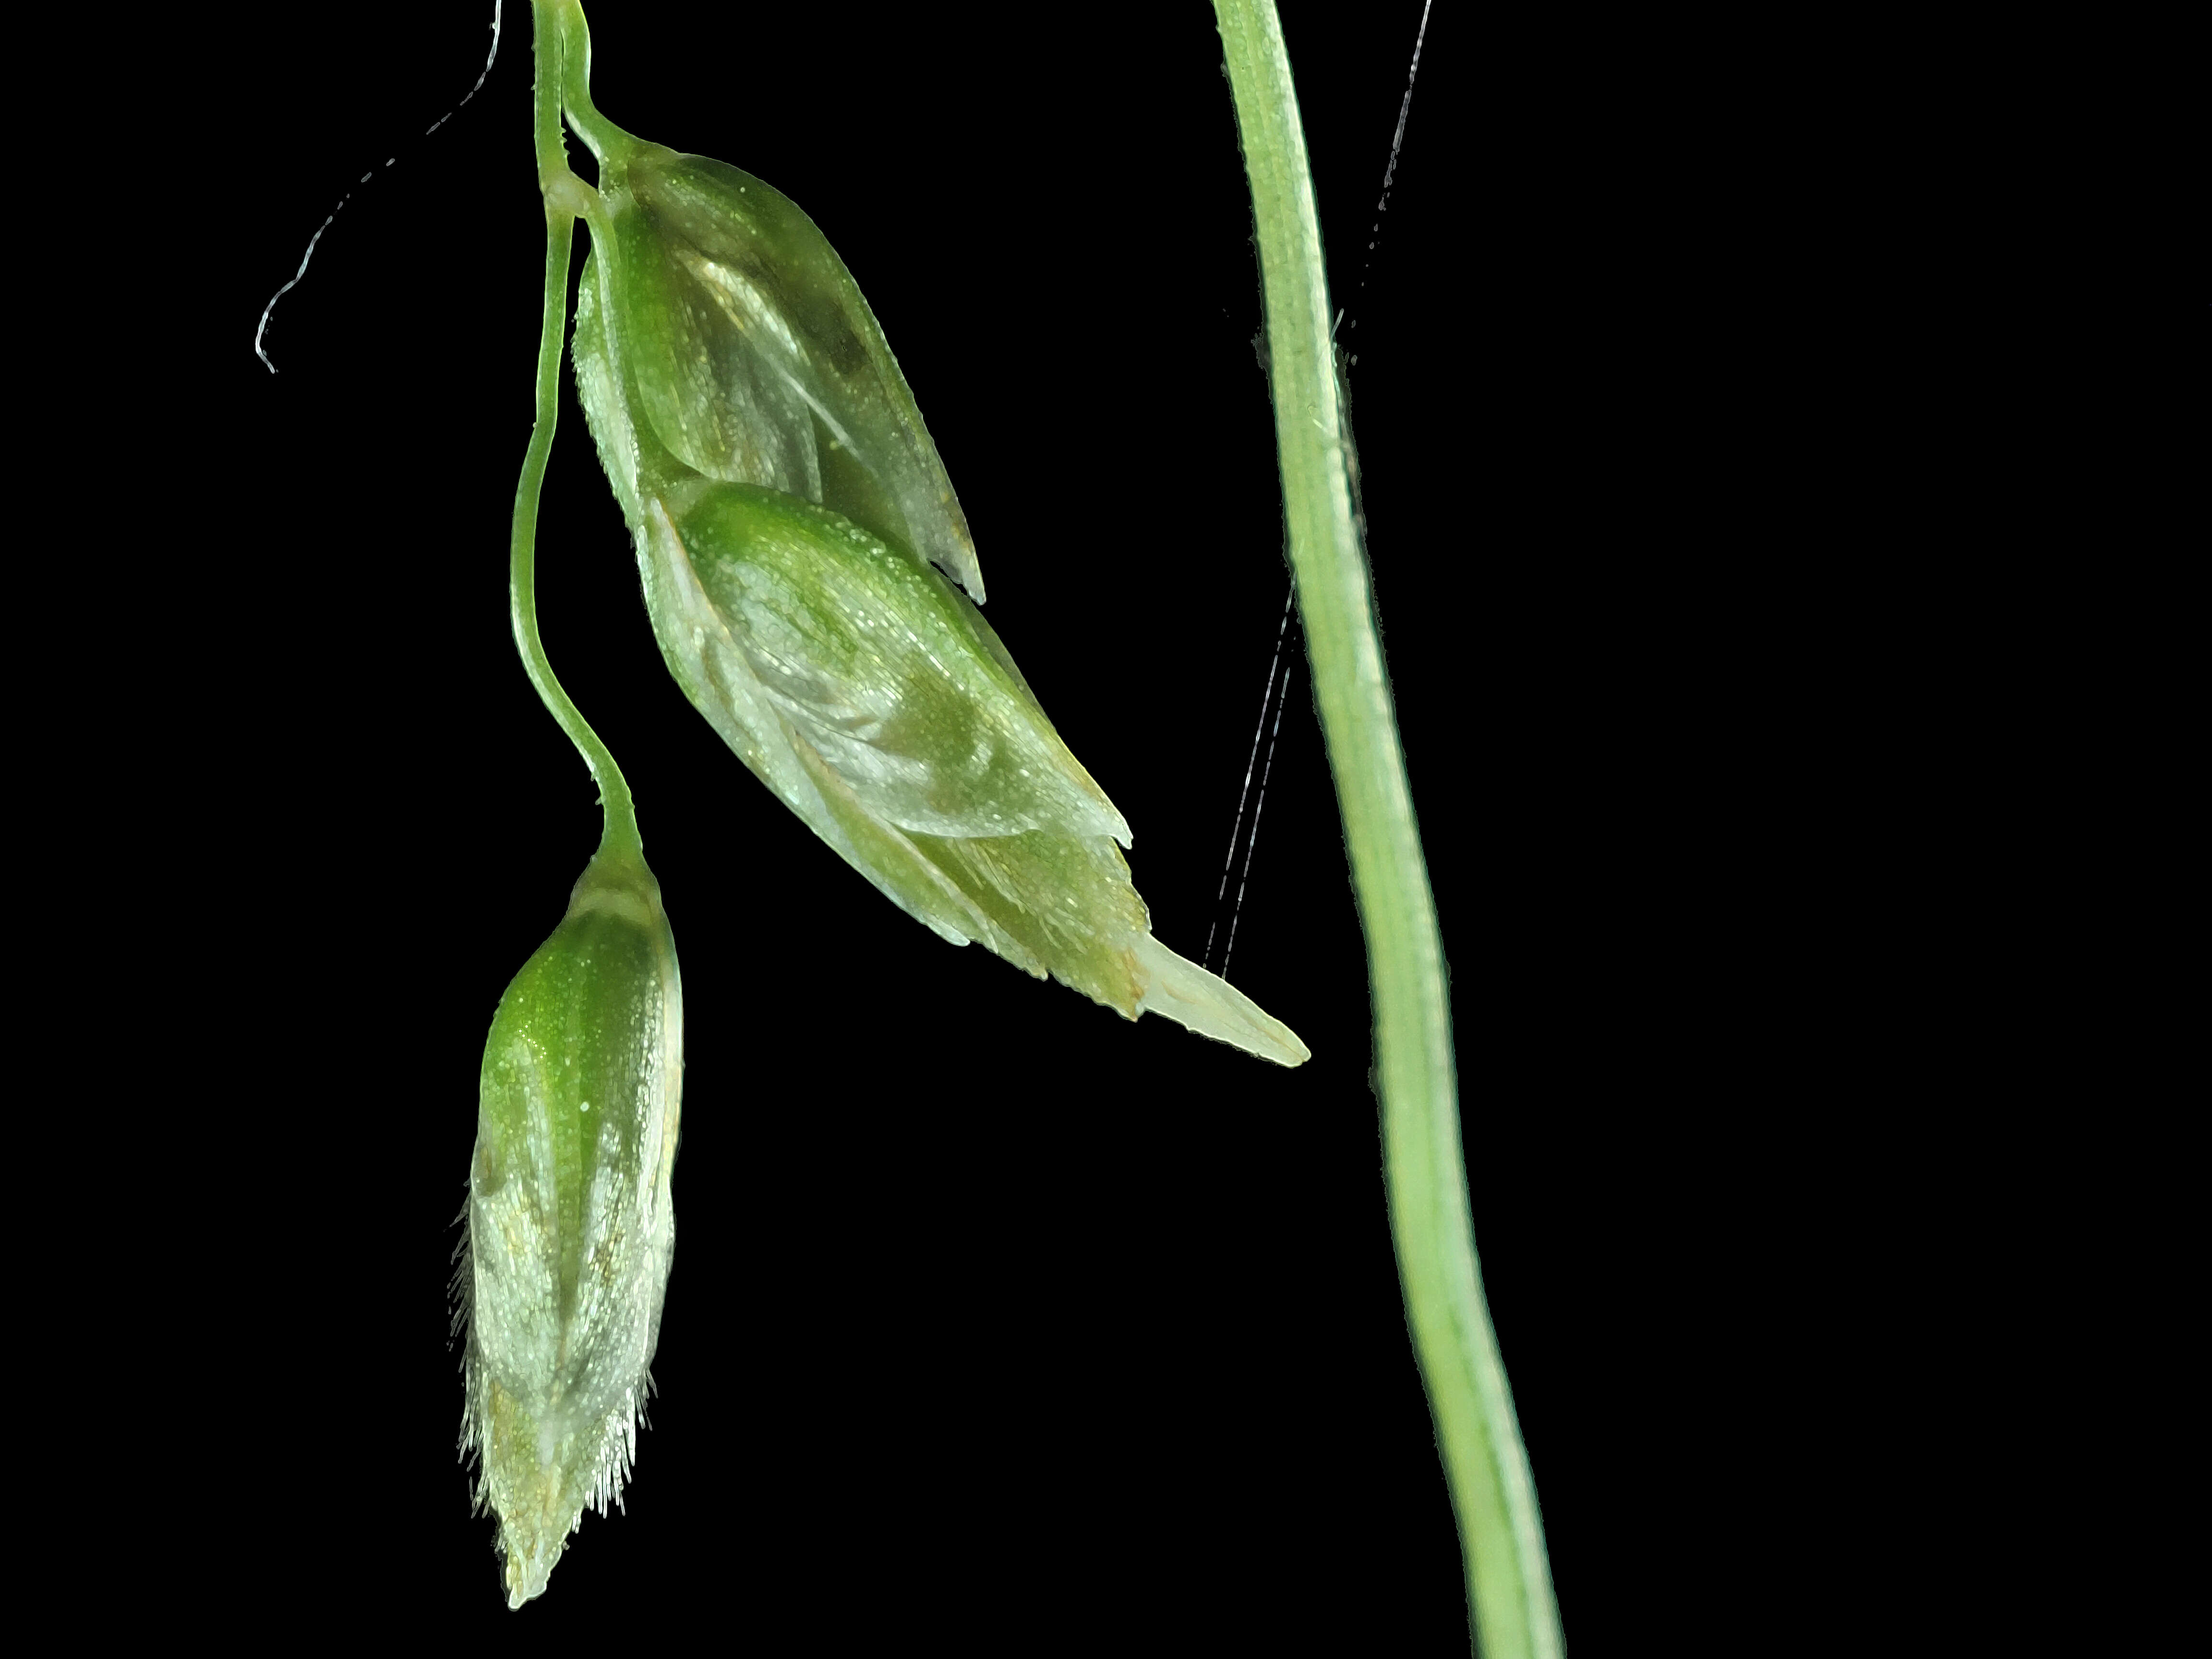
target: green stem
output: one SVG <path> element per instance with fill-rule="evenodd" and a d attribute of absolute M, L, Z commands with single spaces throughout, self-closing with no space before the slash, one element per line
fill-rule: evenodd
<path fill-rule="evenodd" d="M 597 160 L 605 164 L 611 155 L 619 157 L 643 147 L 641 142 L 599 113 L 590 94 L 591 45 L 589 28 L 580 0 L 550 0 L 553 9 L 559 12 L 566 53 L 562 96 L 567 120 Z"/>
<path fill-rule="evenodd" d="M 533 139 L 547 223 L 547 253 L 540 341 L 537 367 L 535 419 L 516 495 L 511 544 L 510 605 L 514 636 L 526 671 L 547 709 L 576 747 L 599 787 L 604 817 L 601 854 L 619 850 L 643 857 L 631 794 L 617 764 L 557 681 L 545 653 L 538 623 L 534 583 L 536 530 L 542 489 L 556 423 L 574 219 L 592 192 L 568 168 L 561 128 L 564 51 L 562 12 L 580 14 L 571 0 L 533 0 L 536 71 Z"/>
<path fill-rule="evenodd" d="M 1350 482 L 1351 434 L 1340 402 L 1327 288 L 1311 182 L 1291 72 L 1273 0 L 1214 0 L 1249 176 L 1264 285 L 1272 383 L 1289 539 L 1298 599 L 1369 953 L 1390 1217 L 1407 1315 L 1461 1533 L 1474 1636 L 1487 1659 L 1554 1659 L 1564 1651 L 1534 1486 L 1483 1297 L 1470 1224 L 1441 945 L 1386 675 Z"/>

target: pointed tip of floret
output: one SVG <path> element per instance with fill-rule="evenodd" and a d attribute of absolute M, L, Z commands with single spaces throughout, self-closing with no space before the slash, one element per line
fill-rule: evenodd
<path fill-rule="evenodd" d="M 556 1543 L 549 1552 L 510 1550 L 505 1564 L 505 1576 L 509 1610 L 519 1610 L 525 1603 L 543 1595 L 550 1579 L 551 1568 L 562 1552 L 562 1546 Z"/>
<path fill-rule="evenodd" d="M 1280 1065 L 1295 1067 L 1310 1059 L 1310 1050 L 1291 1030 L 1224 981 L 1182 957 L 1146 933 L 1136 946 L 1136 957 L 1148 985 L 1139 1004 L 1139 1012 L 1160 1014 L 1189 1029 Z"/>
<path fill-rule="evenodd" d="M 588 1509 L 606 1515 L 610 1504 L 621 1507 L 623 1486 L 633 1469 L 650 1375 L 642 1376 L 605 1416 L 561 1434 L 478 1369 L 470 1377 L 471 1409 L 463 1434 L 464 1455 L 475 1454 L 478 1465 L 477 1505 L 495 1513 L 502 1581 L 510 1610 L 545 1594 L 551 1574 Z"/>

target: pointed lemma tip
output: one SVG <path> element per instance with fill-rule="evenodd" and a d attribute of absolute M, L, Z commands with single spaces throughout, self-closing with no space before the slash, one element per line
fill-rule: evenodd
<path fill-rule="evenodd" d="M 504 1568 L 509 1610 L 519 1610 L 528 1601 L 544 1595 L 548 1584 L 552 1561 L 541 1562 L 534 1553 L 526 1555 L 517 1551 L 508 1556 Z"/>

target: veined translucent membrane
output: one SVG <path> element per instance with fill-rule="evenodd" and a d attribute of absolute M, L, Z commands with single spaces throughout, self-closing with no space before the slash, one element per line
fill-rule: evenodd
<path fill-rule="evenodd" d="M 465 1254 L 456 1282 L 467 1334 L 463 1446 L 478 1459 L 477 1503 L 495 1512 L 510 1607 L 538 1595 L 586 1509 L 617 1502 L 632 1463 L 673 1253 L 672 1176 L 682 1088 L 682 994 L 673 942 L 653 877 L 638 861 L 599 858 L 578 883 L 564 920 L 510 984 L 495 1014 L 482 1066 L 478 1133 L 471 1165 Z"/>
<path fill-rule="evenodd" d="M 600 269 L 610 280 L 615 345 L 629 372 L 629 389 L 656 441 L 675 460 L 708 479 L 757 484 L 817 503 L 935 563 L 980 603 L 984 588 L 966 520 L 902 373 L 850 273 L 810 219 L 787 198 L 756 178 L 719 162 L 644 144 L 605 162 L 601 186 L 617 251 Z"/>

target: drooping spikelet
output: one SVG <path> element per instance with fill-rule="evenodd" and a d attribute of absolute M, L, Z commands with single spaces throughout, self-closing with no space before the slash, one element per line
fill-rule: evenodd
<path fill-rule="evenodd" d="M 1003 644 L 976 609 L 983 583 L 966 522 L 905 381 L 854 280 L 810 219 L 765 183 L 721 164 L 633 141 L 605 147 L 573 345 L 581 402 L 635 542 L 650 620 L 677 684 L 744 763 L 830 847 L 908 912 L 956 945 L 976 940 L 1036 976 L 1048 975 L 1132 1018 L 1150 1011 L 1286 1066 L 1309 1058 L 1297 1036 L 1218 977 L 1159 944 L 1121 856 L 1129 827 L 1056 732 Z"/>
<path fill-rule="evenodd" d="M 657 884 L 641 860 L 602 850 L 577 884 L 563 921 L 506 990 L 493 1023 L 482 1066 L 478 1129 L 454 1289 L 456 1334 L 465 1334 L 462 1455 L 477 1462 L 476 1504 L 495 1514 L 509 1606 L 538 1596 L 585 1510 L 617 1504 L 634 1462 L 672 1255 L 672 1176 L 680 1116 L 683 1000 L 676 954 Z"/>

